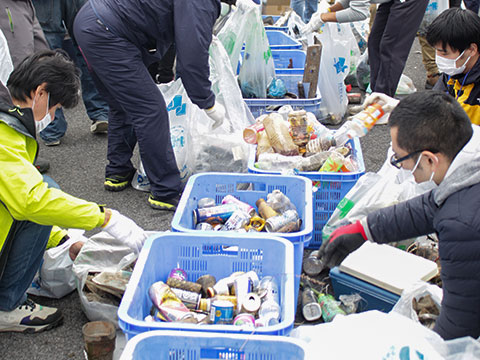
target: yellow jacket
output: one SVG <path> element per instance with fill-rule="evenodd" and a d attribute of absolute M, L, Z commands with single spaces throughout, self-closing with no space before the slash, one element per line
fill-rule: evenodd
<path fill-rule="evenodd" d="M 56 188 L 49 188 L 38 171 L 33 164 L 38 152 L 38 144 L 35 138 L 35 126 L 31 109 L 21 109 L 2 103 L 0 107 L 0 258 L 4 255 L 3 250 L 7 240 L 12 241 L 15 223 L 19 221 L 29 221 L 44 225 L 55 225 L 66 228 L 76 228 L 90 230 L 103 224 L 105 215 L 96 203 L 86 201 L 67 194 Z"/>
<path fill-rule="evenodd" d="M 442 76 L 434 87 L 434 90 L 446 91 L 446 92 L 455 97 L 470 118 L 470 119 L 473 124 L 480 125 L 480 58 L 470 71 L 466 74 L 455 75 L 450 77 L 444 73 Z"/>

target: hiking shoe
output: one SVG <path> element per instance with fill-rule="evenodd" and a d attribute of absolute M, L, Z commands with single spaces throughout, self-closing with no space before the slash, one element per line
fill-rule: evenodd
<path fill-rule="evenodd" d="M 63 316 L 60 310 L 53 308 L 44 306 L 37 304 L 28 298 L 25 302 L 16 309 L 12 311 L 0 311 L 0 332 L 14 332 L 35 333 L 51 329 L 59 325 L 63 322 Z"/>
<path fill-rule="evenodd" d="M 50 165 L 49 161 L 46 160 L 41 158 L 37 158 L 34 163 L 34 165 L 41 174 L 42 174 L 46 173 L 49 169 Z"/>
<path fill-rule="evenodd" d="M 175 211 L 177 207 L 178 203 L 180 199 L 180 194 L 175 197 L 171 198 L 167 198 L 155 196 L 152 194 L 150 194 L 148 200 L 149 205 L 154 209 L 159 210 Z"/>
<path fill-rule="evenodd" d="M 112 175 L 108 177 L 105 178 L 104 186 L 106 190 L 115 192 L 123 190 L 129 186 L 135 174 L 135 170 L 132 170 L 132 171 L 126 174 L 122 174 Z"/>
<path fill-rule="evenodd" d="M 104 120 L 93 120 L 90 130 L 91 130 L 91 133 L 104 133 L 108 132 L 108 121 Z"/>
<path fill-rule="evenodd" d="M 60 139 L 58 139 L 56 140 L 44 141 L 44 144 L 47 146 L 51 147 L 60 145 Z"/>

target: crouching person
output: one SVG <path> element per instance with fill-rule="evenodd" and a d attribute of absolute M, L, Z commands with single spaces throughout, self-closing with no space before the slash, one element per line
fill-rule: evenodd
<path fill-rule="evenodd" d="M 62 322 L 63 316 L 58 309 L 41 306 L 28 299 L 26 293 L 41 263 L 51 232 L 53 225 L 68 228 L 76 228 L 88 230 L 101 227 L 111 235 L 122 241 L 136 252 L 140 251 L 146 236 L 145 232 L 130 219 L 117 212 L 67 194 L 52 186 L 51 179 L 44 179 L 33 164 L 38 152 L 37 134 L 51 122 L 56 109 L 62 106 L 66 108 L 74 107 L 78 103 L 80 91 L 79 73 L 74 64 L 62 54 L 54 51 L 44 51 L 29 56 L 12 72 L 7 83 L 8 91 L 0 82 L 0 267 L 0 331 L 37 332 L 53 328 Z"/>

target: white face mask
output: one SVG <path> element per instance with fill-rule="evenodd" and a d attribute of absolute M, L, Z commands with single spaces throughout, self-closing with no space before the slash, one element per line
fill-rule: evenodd
<path fill-rule="evenodd" d="M 433 189 L 437 187 L 437 184 L 432 180 L 435 174 L 434 170 L 431 175 L 429 180 L 419 183 L 417 183 L 417 187 L 423 191 L 428 191 Z M 421 153 L 414 167 L 409 173 L 413 176 L 420 162 L 421 158 L 423 154 Z"/>
<path fill-rule="evenodd" d="M 35 125 L 37 133 L 41 132 L 44 129 L 53 121 L 49 112 L 49 105 L 50 93 L 48 93 L 47 102 L 46 115 L 39 121 L 35 121 Z M 34 98 L 32 106 L 32 112 L 35 105 L 35 98 Z"/>
<path fill-rule="evenodd" d="M 442 57 L 436 54 L 436 56 L 435 60 L 439 71 L 451 76 L 463 73 L 465 70 L 467 62 L 469 61 L 471 56 L 468 57 L 465 62 L 461 66 L 457 68 L 456 65 L 456 61 L 460 59 L 466 50 L 465 50 L 455 59 L 447 59 L 449 58 Z"/>

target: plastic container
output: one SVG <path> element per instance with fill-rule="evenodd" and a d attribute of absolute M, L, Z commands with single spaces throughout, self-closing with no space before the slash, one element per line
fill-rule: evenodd
<path fill-rule="evenodd" d="M 305 356 L 305 343 L 300 340 L 291 338 L 260 335 L 244 335 L 238 334 L 234 337 L 222 334 L 203 333 L 183 331 L 153 331 L 136 336 L 128 342 L 119 360 L 167 360 L 176 359 L 189 360 L 212 359 L 228 359 L 237 360 L 250 359 L 303 360 Z"/>
<path fill-rule="evenodd" d="M 298 41 L 291 37 L 283 31 L 275 30 L 267 30 L 266 33 L 271 50 L 278 50 L 297 49 L 302 49 L 302 44 Z"/>
<path fill-rule="evenodd" d="M 275 176 L 269 175 L 218 173 L 204 173 L 191 176 L 186 185 L 176 211 L 172 220 L 172 230 L 179 232 L 202 232 L 196 229 L 193 222 L 193 210 L 197 208 L 197 201 L 203 197 L 214 197 L 218 205 L 224 196 L 230 194 L 242 201 L 254 206 L 256 201 L 260 198 L 266 199 L 268 194 L 277 189 L 283 192 L 292 202 L 296 207 L 299 216 L 302 220 L 302 225 L 300 231 L 289 233 L 268 233 L 268 235 L 280 236 L 292 242 L 294 246 L 295 293 L 295 302 L 298 296 L 299 284 L 299 277 L 301 273 L 304 246 L 308 246 L 312 236 L 313 226 L 311 182 L 306 178 L 295 176 Z M 236 236 L 247 236 L 250 234 L 237 234 Z M 261 236 L 267 233 L 256 233 Z M 213 232 L 203 232 L 211 234 Z"/>
<path fill-rule="evenodd" d="M 400 296 L 391 292 L 354 277 L 340 271 L 338 267 L 330 269 L 330 277 L 335 296 L 337 299 L 341 295 L 359 294 L 362 298 L 359 304 L 358 311 L 377 310 L 385 312 L 389 312 L 400 298 Z"/>
<path fill-rule="evenodd" d="M 314 249 L 318 249 L 322 243 L 322 229 L 334 211 L 337 205 L 365 172 L 365 167 L 359 138 L 355 138 L 349 141 L 352 146 L 354 157 L 357 161 L 359 167 L 358 172 L 340 173 L 301 172 L 298 174 L 310 179 L 314 186 L 318 187 L 317 191 L 312 193 L 313 219 L 313 234 L 312 239 L 307 247 Z M 267 170 L 263 170 L 255 168 L 255 151 L 251 150 L 248 164 L 248 172 L 258 174 L 281 174 L 281 171 Z"/>
<path fill-rule="evenodd" d="M 241 237 L 227 234 L 217 235 L 210 232 L 196 233 L 166 233 L 162 235 L 153 235 L 145 242 L 118 310 L 118 323 L 128 339 L 140 333 L 153 330 L 174 330 L 225 333 L 251 333 L 251 329 L 230 325 L 210 324 L 204 325 L 168 322 L 147 322 L 143 320 L 149 314 L 152 303 L 148 294 L 149 287 L 156 281 L 165 281 L 173 268 L 181 267 L 187 273 L 189 281 L 195 281 L 203 275 L 210 274 L 219 279 L 226 277 L 237 271 L 255 271 L 259 277 L 274 276 L 279 284 L 281 315 L 279 324 L 254 329 L 255 333 L 266 335 L 287 335 L 293 327 L 295 313 L 293 285 L 293 247 L 290 242 L 275 236 L 264 237 L 258 236 Z"/>
<path fill-rule="evenodd" d="M 321 118 L 324 116 L 321 111 L 322 99 L 318 92 L 318 96 L 314 98 L 302 99 L 271 99 L 267 98 L 249 99 L 248 98 L 244 99 L 245 103 L 247 104 L 253 115 L 256 118 L 263 114 L 269 113 L 275 111 L 280 107 L 284 105 L 291 105 L 294 111 L 303 109 L 314 114 L 317 118 Z M 301 74 L 277 74 L 275 78 L 284 80 L 287 91 L 298 95 L 298 91 L 297 82 L 303 82 L 303 73 Z M 308 95 L 308 90 L 306 87 L 305 91 Z"/>
<path fill-rule="evenodd" d="M 288 26 L 275 26 L 265 25 L 265 30 L 269 31 L 273 30 L 282 31 L 286 33 L 288 33 Z M 272 17 L 275 24 L 275 22 L 281 17 L 278 15 L 262 15 L 263 20 L 264 19 L 267 17 Z"/>

